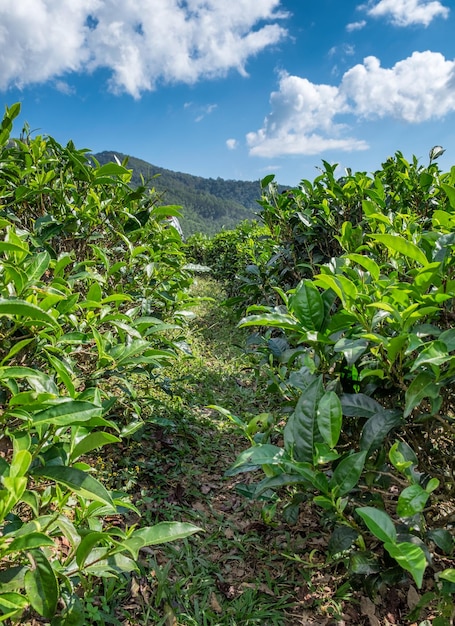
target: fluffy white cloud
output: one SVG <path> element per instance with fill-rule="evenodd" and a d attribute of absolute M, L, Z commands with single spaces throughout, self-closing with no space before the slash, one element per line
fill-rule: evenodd
<path fill-rule="evenodd" d="M 78 70 L 89 58 L 89 52 L 85 45 L 85 20 L 93 0 L 81 0 L 77 2 L 66 1 L 28 0 L 2 0 L 0 7 L 0 88 L 5 88 L 12 83 L 21 86 L 30 82 L 38 82 L 63 73 L 69 70 Z"/>
<path fill-rule="evenodd" d="M 231 138 L 227 140 L 226 141 L 226 145 L 229 150 L 235 150 L 238 146 L 238 142 L 236 139 L 232 138 Z"/>
<path fill-rule="evenodd" d="M 280 79 L 279 91 L 271 93 L 271 103 L 272 111 L 265 120 L 263 128 L 256 132 L 247 133 L 247 141 L 252 155 L 269 157 L 290 154 L 317 154 L 327 150 L 355 150 L 364 149 L 368 146 L 364 142 L 342 136 L 345 127 L 334 122 L 335 115 L 348 112 L 348 103 L 338 87 L 314 84 L 304 78 L 283 74 Z"/>
<path fill-rule="evenodd" d="M 389 116 L 411 123 L 418 123 L 434 118 L 441 118 L 455 110 L 455 61 L 446 60 L 441 53 L 427 52 L 415 52 L 408 58 L 398 62 L 390 69 L 382 68 L 377 57 L 367 57 L 363 63 L 355 66 L 345 73 L 340 88 L 341 92 L 352 101 L 353 113 L 368 118 L 381 118 Z"/>
<path fill-rule="evenodd" d="M 351 115 L 367 119 L 391 117 L 410 123 L 418 123 L 434 118 L 440 118 L 455 110 L 455 61 L 446 60 L 442 54 L 427 51 L 420 53 L 416 52 L 388 69 L 382 68 L 378 59 L 374 57 L 367 57 L 364 62 L 353 67 L 344 74 L 339 86 L 321 85 L 314 84 L 304 78 L 282 74 L 279 84 L 279 90 L 271 94 L 271 113 L 267 116 L 261 129 L 246 136 L 251 155 L 270 157 L 289 154 L 316 154 L 332 149 L 347 151 L 362 150 L 369 146 L 362 140 L 347 136 L 350 127 L 339 122 L 340 116 Z"/>
<path fill-rule="evenodd" d="M 449 9 L 438 0 L 382 0 L 372 5 L 371 2 L 365 7 L 369 15 L 373 17 L 381 17 L 390 18 L 393 24 L 404 27 L 417 24 L 428 26 L 434 18 L 439 17 L 447 18 L 449 14 Z"/>
<path fill-rule="evenodd" d="M 367 22 L 364 20 L 354 22 L 346 24 L 346 31 L 351 32 L 363 29 L 366 25 Z"/>
<path fill-rule="evenodd" d="M 2 0 L 0 4 L 0 89 L 5 89 L 12 85 L 21 86 L 60 77 L 71 71 L 92 71 L 101 67 L 111 70 L 110 88 L 114 91 L 131 93 L 136 98 L 144 91 L 154 89 L 158 81 L 193 83 L 200 79 L 222 75 L 233 68 L 244 74 L 247 60 L 268 46 L 275 44 L 286 36 L 286 31 L 278 22 L 285 14 L 279 11 L 280 0 L 166 0 L 42 0 Z"/>

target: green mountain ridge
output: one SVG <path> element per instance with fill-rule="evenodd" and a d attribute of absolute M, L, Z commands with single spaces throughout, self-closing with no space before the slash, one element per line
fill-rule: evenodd
<path fill-rule="evenodd" d="M 162 168 L 137 158 L 113 151 L 104 151 L 93 155 L 101 165 L 118 160 L 122 162 L 128 157 L 127 167 L 133 171 L 132 186 L 138 186 L 144 183 L 155 189 L 161 197 L 160 205 L 178 205 L 182 207 L 182 216 L 180 220 L 185 236 L 200 232 L 211 235 L 223 229 L 231 229 L 245 219 L 255 219 L 260 210 L 258 202 L 261 196 L 260 181 L 246 181 L 205 178 Z"/>

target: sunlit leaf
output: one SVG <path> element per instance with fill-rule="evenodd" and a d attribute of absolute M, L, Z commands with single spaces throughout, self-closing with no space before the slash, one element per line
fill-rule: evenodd
<path fill-rule="evenodd" d="M 400 493 L 397 505 L 397 515 L 403 518 L 411 517 L 418 513 L 422 512 L 428 500 L 430 494 L 418 484 L 414 484 L 407 487 Z"/>
<path fill-rule="evenodd" d="M 36 424 L 44 423 L 62 426 L 74 424 L 81 422 L 85 422 L 95 417 L 101 417 L 102 411 L 102 407 L 97 406 L 89 402 L 77 400 L 71 400 L 57 404 L 37 413 L 33 417 L 33 422 Z"/>
<path fill-rule="evenodd" d="M 110 494 L 102 484 L 92 476 L 83 471 L 74 468 L 63 466 L 46 466 L 42 468 L 33 469 L 31 473 L 33 476 L 46 478 L 62 484 L 66 486 L 71 490 L 82 495 L 84 497 L 109 505 L 113 508 L 113 502 Z"/>
<path fill-rule="evenodd" d="M 69 459 L 74 460 L 87 453 L 103 446 L 120 441 L 119 437 L 103 431 L 97 431 L 89 434 L 76 444 Z"/>
<path fill-rule="evenodd" d="M 384 244 L 387 248 L 393 252 L 398 253 L 412 260 L 416 261 L 422 265 L 426 265 L 428 261 L 424 253 L 421 248 L 412 242 L 398 235 L 390 234 L 373 234 L 368 236 L 378 242 Z"/>
<path fill-rule="evenodd" d="M 5 593 L 0 593 L 0 623 L 8 619 L 14 617 L 18 613 L 25 609 L 29 604 L 29 600 L 25 597 L 15 592 L 9 592 Z M 0 134 L 0 140 L 1 138 L 1 132 Z M 1 146 L 1 140 L 0 143 Z"/>
<path fill-rule="evenodd" d="M 388 542 L 384 544 L 384 548 L 389 552 L 390 556 L 396 560 L 402 568 L 411 573 L 418 587 L 421 588 L 423 580 L 424 573 L 427 563 L 423 550 L 418 546 L 409 542 L 401 542 L 397 544 Z"/>
<path fill-rule="evenodd" d="M 58 322 L 48 313 L 39 307 L 23 300 L 15 299 L 6 299 L 0 298 L 0 316 L 4 315 L 15 318 L 30 320 L 36 323 L 43 323 L 48 326 L 58 327 Z"/>

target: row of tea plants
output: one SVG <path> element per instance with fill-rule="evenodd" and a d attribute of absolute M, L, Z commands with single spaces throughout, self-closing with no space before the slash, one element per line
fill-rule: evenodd
<path fill-rule="evenodd" d="M 455 168 L 442 174 L 435 159 L 443 152 L 438 146 L 431 151 L 428 167 L 407 160 L 399 152 L 372 175 L 348 172 L 343 178 L 335 178 L 336 167 L 324 162 L 324 169 L 313 182 L 304 179 L 297 188 L 280 193 L 271 175 L 263 180 L 262 218 L 270 233 L 270 256 L 254 275 L 267 278 L 268 287 L 245 281 L 251 267 L 238 277 L 241 296 L 235 301 L 250 305 L 239 326 L 252 328 L 249 346 L 260 357 L 260 371 L 269 375 L 269 393 L 280 394 L 282 411 L 257 416 L 249 422 L 221 407 L 248 437 L 249 446 L 236 460 L 227 475 L 255 472 L 239 490 L 246 496 L 264 501 L 263 519 L 275 522 L 279 510 L 288 522 L 298 523 L 302 505 L 313 507 L 331 534 L 326 553 L 327 561 L 344 564 L 348 588 L 363 585 L 373 596 L 382 587 L 405 583 L 408 572 L 423 594 L 413 617 L 426 605 L 438 606 L 437 626 L 448 625 L 454 617 L 455 570 L 453 566 L 455 507 L 454 495 L 455 359 L 454 299 L 455 295 Z"/>
<path fill-rule="evenodd" d="M 65 148 L 50 137 L 31 137 L 26 126 L 19 139 L 11 139 L 14 118 L 20 113 L 19 104 L 7 107 L 0 131 L 0 621 L 24 623 L 37 614 L 52 624 L 84 625 L 83 589 L 89 588 L 94 577 L 114 577 L 136 570 L 139 552 L 143 547 L 188 536 L 198 530 L 194 525 L 168 521 L 149 527 L 140 527 L 137 510 L 121 492 L 109 492 L 94 475 L 86 455 L 107 445 L 114 445 L 140 428 L 148 405 L 138 399 L 138 384 L 157 385 L 161 365 L 175 358 L 178 348 L 166 338 L 166 330 L 179 323 L 190 279 L 176 229 L 166 227 L 165 215 L 178 215 L 177 207 L 158 207 L 156 194 L 144 184 L 135 190 L 130 187 L 131 172 L 124 163 L 110 163 L 100 167 L 86 150 L 79 150 L 70 142 Z"/>

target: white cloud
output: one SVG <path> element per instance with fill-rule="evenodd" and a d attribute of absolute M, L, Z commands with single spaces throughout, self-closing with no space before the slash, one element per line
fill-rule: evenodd
<path fill-rule="evenodd" d="M 138 98 L 143 91 L 153 90 L 158 82 L 178 82 L 193 83 L 200 79 L 224 75 L 232 68 L 246 75 L 245 67 L 249 58 L 282 40 L 288 33 L 278 22 L 287 15 L 279 10 L 280 0 L 162 0 L 82 0 L 2 0 L 0 4 L 0 89 L 46 81 L 74 71 L 85 72 L 104 67 L 111 71 L 110 88 L 115 92 L 126 92 Z"/>
<path fill-rule="evenodd" d="M 418 123 L 434 118 L 441 118 L 455 110 L 455 60 L 446 60 L 441 53 L 427 52 L 415 52 L 408 58 L 398 62 L 390 69 L 382 68 L 377 57 L 367 57 L 362 64 L 356 65 L 344 74 L 340 89 L 353 103 L 352 107 L 354 113 L 366 118 L 376 118 L 391 117 L 411 123 Z"/>
<path fill-rule="evenodd" d="M 281 165 L 277 165 L 271 164 L 261 169 L 262 172 L 270 172 L 274 173 L 279 170 L 281 170 L 283 166 Z"/>
<path fill-rule="evenodd" d="M 301 154 L 314 155 L 328 150 L 349 151 L 362 150 L 368 147 L 365 141 L 348 136 L 350 129 L 346 124 L 346 115 L 367 119 L 391 117 L 410 123 L 417 123 L 444 116 L 455 111 L 455 61 L 446 60 L 441 53 L 428 52 L 415 52 L 409 57 L 397 63 L 390 69 L 382 68 L 378 59 L 374 57 L 367 57 L 364 61 L 345 72 L 339 86 L 317 85 L 303 78 L 282 73 L 279 84 L 279 90 L 271 94 L 271 113 L 266 117 L 263 127 L 257 131 L 248 133 L 247 139 L 251 155 L 273 157 L 280 155 Z M 345 120 L 344 124 L 340 122 L 340 115 Z"/>
<path fill-rule="evenodd" d="M 247 139 L 251 155 L 270 157 L 288 154 L 317 154 L 330 149 L 345 150 L 356 150 L 368 148 L 364 142 L 342 136 L 345 127 L 334 122 L 335 116 L 348 111 L 348 105 L 340 89 L 334 86 L 313 84 L 305 78 L 283 74 L 280 79 L 279 91 L 271 93 L 272 111 L 265 120 L 263 128 L 256 132 L 248 132 Z"/>
<path fill-rule="evenodd" d="M 381 0 L 375 4 L 370 3 L 362 8 L 366 8 L 369 16 L 376 17 L 382 17 L 389 18 L 394 25 L 404 27 L 419 24 L 427 26 L 437 17 L 447 18 L 449 14 L 449 9 L 438 0 Z"/>
<path fill-rule="evenodd" d="M 340 46 L 335 46 L 329 49 L 328 54 L 329 57 L 338 56 L 350 56 L 354 55 L 355 51 L 355 47 L 353 45 L 349 44 L 343 44 Z"/>
<path fill-rule="evenodd" d="M 66 81 L 58 80 L 55 82 L 55 86 L 56 90 L 66 95 L 72 95 L 76 93 L 75 89 L 69 84 Z"/>
<path fill-rule="evenodd" d="M 232 138 L 231 138 L 227 140 L 226 141 L 226 145 L 229 150 L 235 150 L 238 146 L 238 142 L 236 139 Z"/>
<path fill-rule="evenodd" d="M 366 21 L 365 20 L 361 20 L 359 21 L 350 23 L 346 25 L 346 31 L 351 32 L 363 29 L 366 25 Z"/>
<path fill-rule="evenodd" d="M 212 104 L 201 107 L 199 107 L 199 113 L 195 119 L 196 123 L 201 121 L 208 115 L 210 115 L 213 111 L 217 109 L 218 105 L 216 104 Z"/>

